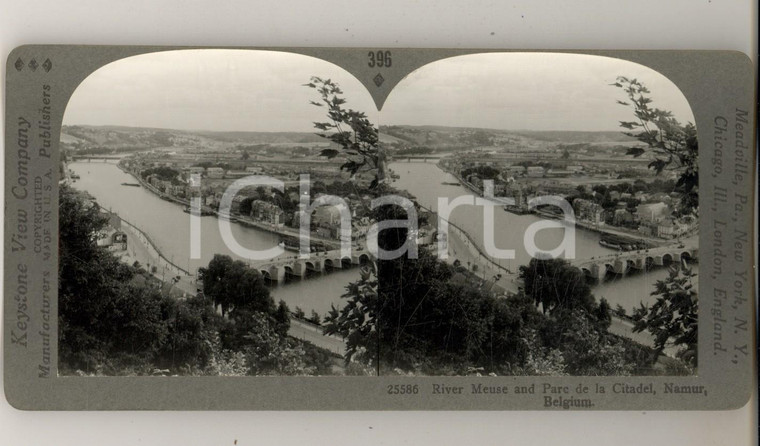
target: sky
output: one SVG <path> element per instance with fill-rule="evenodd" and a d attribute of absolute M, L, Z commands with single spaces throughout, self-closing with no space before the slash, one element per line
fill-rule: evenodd
<path fill-rule="evenodd" d="M 447 125 L 488 128 L 542 130 L 620 130 L 619 121 L 634 121 L 632 109 L 618 104 L 615 100 L 627 100 L 625 92 L 611 85 L 619 75 L 638 79 L 651 90 L 652 106 L 671 111 L 682 123 L 695 121 L 690 108 L 681 91 L 664 76 L 645 66 L 622 60 L 597 56 L 553 53 L 486 53 L 444 59 L 422 67 L 409 75 L 396 86 L 386 101 L 381 118 L 384 124 Z"/>
<path fill-rule="evenodd" d="M 101 67 L 82 82 L 72 95 L 64 115 L 63 124 L 68 125 L 117 125 L 192 130 L 245 131 L 289 131 L 314 132 L 313 121 L 325 121 L 324 109 L 309 104 L 310 100 L 319 101 L 317 90 L 302 86 L 314 75 L 336 81 L 344 92 L 348 107 L 366 112 L 370 119 L 377 120 L 376 108 L 368 92 L 358 80 L 340 67 L 316 58 L 284 52 L 239 50 L 177 50 L 129 57 Z"/>
<path fill-rule="evenodd" d="M 422 67 L 405 77 L 393 90 L 379 113 L 366 88 L 346 71 L 328 62 L 307 56 L 272 51 L 230 50 L 180 50 L 134 56 L 108 64 L 87 77 L 73 94 L 64 116 L 64 125 L 116 125 L 198 130 L 241 131 L 291 131 L 314 132 L 312 121 L 324 121 L 324 109 L 310 105 L 309 101 L 318 99 L 316 91 L 303 86 L 314 75 L 333 79 L 344 89 L 347 107 L 366 112 L 372 121 L 385 125 L 436 125 L 521 130 L 553 130 L 620 131 L 619 121 L 633 120 L 632 109 L 616 103 L 627 98 L 622 90 L 609 85 L 620 75 L 640 79 L 651 91 L 653 106 L 672 111 L 681 122 L 695 122 L 686 100 L 674 84 L 657 72 L 641 65 L 616 59 L 597 56 L 550 53 L 493 53 L 462 56 L 441 60 Z"/>

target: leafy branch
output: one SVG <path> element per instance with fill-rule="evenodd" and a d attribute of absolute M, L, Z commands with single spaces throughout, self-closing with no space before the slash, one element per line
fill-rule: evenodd
<path fill-rule="evenodd" d="M 655 289 L 650 295 L 657 296 L 657 301 L 648 308 L 642 303 L 640 307 L 635 309 L 632 317 L 634 321 L 634 332 L 649 331 L 654 337 L 655 347 L 659 353 L 669 346 L 681 346 L 685 349 L 678 354 L 686 361 L 696 364 L 696 356 L 698 336 L 698 317 L 699 311 L 697 290 L 691 279 L 697 275 L 685 264 L 680 267 L 671 268 L 668 278 L 656 282 Z"/>
<path fill-rule="evenodd" d="M 646 147 L 629 147 L 627 154 L 638 158 L 648 152 L 655 156 L 648 166 L 658 174 L 666 170 L 681 172 L 676 186 L 684 195 L 682 199 L 682 213 L 690 213 L 697 207 L 698 167 L 698 145 L 696 128 L 691 122 L 684 125 L 674 118 L 672 112 L 651 106 L 653 100 L 649 97 L 650 91 L 646 86 L 636 79 L 619 76 L 612 85 L 623 90 L 627 97 L 627 101 L 617 100 L 618 104 L 632 108 L 636 121 L 620 121 L 620 126 L 625 129 L 624 134 L 645 143 Z"/>
<path fill-rule="evenodd" d="M 386 180 L 386 157 L 384 151 L 380 145 L 378 129 L 370 122 L 365 113 L 344 107 L 346 100 L 342 97 L 343 93 L 338 84 L 328 79 L 312 76 L 309 83 L 303 85 L 314 89 L 319 93 L 320 101 L 309 101 L 314 106 L 326 108 L 328 121 L 320 122 L 314 122 L 314 127 L 320 131 L 318 135 L 340 146 L 341 150 L 330 148 L 322 150 L 321 155 L 330 158 L 334 158 L 342 153 L 347 159 L 339 168 L 348 172 L 354 179 L 359 172 L 374 172 L 375 174 L 369 189 L 373 189 Z"/>

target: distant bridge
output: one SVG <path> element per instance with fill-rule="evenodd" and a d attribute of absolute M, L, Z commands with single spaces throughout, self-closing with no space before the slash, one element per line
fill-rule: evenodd
<path fill-rule="evenodd" d="M 70 158 L 70 162 L 96 162 L 107 163 L 122 160 L 124 156 L 113 156 L 97 155 L 89 156 L 75 155 L 71 155 Z"/>
<path fill-rule="evenodd" d="M 441 156 L 412 155 L 404 156 L 397 156 L 391 161 L 396 162 L 404 162 L 408 163 L 413 162 L 425 162 L 432 161 L 437 162 L 441 160 Z"/>
<path fill-rule="evenodd" d="M 301 258 L 297 253 L 290 257 L 259 262 L 250 266 L 260 272 L 265 279 L 274 282 L 282 283 L 287 277 L 296 278 L 305 278 L 312 274 L 319 274 L 338 269 L 347 269 L 353 266 L 370 264 L 374 259 L 370 252 L 353 250 L 350 256 L 341 256 L 339 249 L 325 252 L 313 253 L 307 258 Z"/>
<path fill-rule="evenodd" d="M 683 261 L 697 260 L 698 256 L 698 248 L 694 246 L 687 246 L 679 247 L 671 245 L 647 250 L 631 251 L 586 259 L 570 260 L 571 264 L 577 267 L 587 276 L 598 282 L 603 282 L 608 273 L 623 276 L 633 271 L 646 271 L 656 266 L 665 266 Z"/>

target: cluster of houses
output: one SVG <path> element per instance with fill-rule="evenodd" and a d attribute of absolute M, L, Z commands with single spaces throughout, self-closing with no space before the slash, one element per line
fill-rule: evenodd
<path fill-rule="evenodd" d="M 266 223 L 275 226 L 282 226 L 285 222 L 285 212 L 278 206 L 269 202 L 261 200 L 254 200 L 251 205 L 250 217 L 257 221 Z M 238 212 L 240 207 L 239 202 L 238 203 Z"/>
<path fill-rule="evenodd" d="M 559 159 L 546 159 L 547 164 L 539 165 L 507 164 L 510 162 L 503 159 L 473 158 L 459 158 L 455 159 L 444 159 L 441 164 L 446 168 L 453 171 L 461 171 L 468 168 L 484 166 L 492 167 L 501 170 L 501 175 L 505 180 L 509 178 L 558 178 L 589 177 L 609 179 L 639 175 L 647 175 L 651 173 L 646 165 L 634 165 L 623 167 L 610 162 L 602 163 L 589 163 L 585 165 L 575 164 L 571 161 Z"/>
<path fill-rule="evenodd" d="M 348 238 L 354 240 L 366 233 L 370 225 L 368 217 L 364 216 L 357 216 L 358 206 L 348 197 L 343 197 L 345 204 L 318 206 L 312 210 L 311 221 L 311 229 L 317 236 L 330 239 L 341 240 Z M 277 227 L 287 226 L 292 227 L 299 227 L 301 218 L 304 211 L 301 205 L 297 205 L 297 210 L 293 212 L 286 212 L 279 204 L 260 198 L 255 198 L 250 204 L 250 211 L 246 213 L 242 212 L 241 203 L 257 195 L 249 195 L 245 189 L 233 198 L 230 210 L 231 215 L 248 217 L 253 221 Z M 351 228 L 341 228 L 341 217 L 346 211 L 350 217 Z M 296 203 L 300 200 L 297 192 L 289 192 L 284 198 Z M 207 195 L 207 203 L 209 198 L 213 196 L 213 201 L 218 202 L 219 195 Z M 322 194 L 316 194 L 311 200 L 317 200 Z"/>
<path fill-rule="evenodd" d="M 144 180 L 149 184 L 158 190 L 167 194 L 180 198 L 185 198 L 190 196 L 189 192 L 190 190 L 189 186 L 185 183 L 168 180 L 163 179 L 157 175 L 150 175 Z"/>
<path fill-rule="evenodd" d="M 673 218 L 673 210 L 670 204 L 659 201 L 639 204 L 634 211 L 630 209 L 626 202 L 618 202 L 616 209 L 605 209 L 599 204 L 591 200 L 583 199 L 575 199 L 573 203 L 574 212 L 577 220 L 589 223 L 598 226 L 602 226 L 609 222 L 613 226 L 635 228 L 643 235 L 667 239 L 679 237 L 693 229 L 693 223 Z"/>
<path fill-rule="evenodd" d="M 559 178 L 575 176 L 580 176 L 584 174 L 584 167 L 579 165 L 569 165 L 562 168 L 547 168 L 543 166 L 510 165 L 501 169 L 501 177 L 505 179 L 521 177 L 536 178 Z M 463 167 L 474 167 L 485 166 L 496 167 L 494 162 L 472 162 Z"/>
<path fill-rule="evenodd" d="M 667 239 L 682 236 L 693 229 L 694 222 L 686 222 L 673 218 L 673 206 L 680 197 L 678 193 L 667 194 L 663 192 L 651 193 L 642 192 L 630 193 L 609 191 L 609 199 L 617 203 L 613 208 L 602 206 L 597 200 L 576 198 L 573 203 L 576 220 L 596 226 L 608 225 L 628 228 L 637 231 L 643 235 Z M 587 173 L 583 166 L 575 165 L 567 165 L 563 170 L 546 169 L 541 166 L 530 166 L 514 165 L 503 168 L 494 185 L 494 195 L 500 197 L 510 197 L 516 201 L 512 209 L 527 209 L 527 201 L 535 195 L 549 195 L 572 196 L 578 192 L 573 184 L 559 180 L 548 180 L 533 187 L 514 180 L 519 177 L 548 178 L 555 176 L 583 175 Z M 454 161 L 448 168 L 459 169 L 490 165 L 494 167 L 490 161 L 480 162 L 469 162 Z M 480 190 L 483 190 L 483 180 L 473 173 L 463 180 Z M 634 209 L 628 204 L 634 201 L 640 203 Z"/>
<path fill-rule="evenodd" d="M 672 217 L 672 210 L 670 206 L 661 202 L 641 204 L 637 207 L 636 213 L 638 220 L 638 231 L 643 234 L 649 236 L 654 236 L 667 239 L 679 237 L 687 233 L 693 229 L 693 222 L 687 222 Z"/>
<path fill-rule="evenodd" d="M 275 172 L 256 166 L 246 167 L 245 171 L 227 171 L 219 167 L 202 167 L 192 166 L 178 169 L 179 176 L 171 180 L 164 179 L 155 174 L 150 175 L 144 180 L 158 191 L 182 200 L 200 195 L 202 205 L 212 209 L 218 209 L 229 182 L 219 181 L 202 183 L 200 188 L 191 186 L 190 177 L 197 174 L 209 179 L 232 179 L 244 176 L 260 174 L 276 174 Z M 238 217 L 246 217 L 255 222 L 277 227 L 287 226 L 299 227 L 302 210 L 286 212 L 282 206 L 270 200 L 273 193 L 271 186 L 263 186 L 259 188 L 243 188 L 232 200 L 228 214 Z M 368 217 L 356 214 L 360 206 L 352 205 L 352 197 L 343 197 L 346 206 L 320 206 L 314 209 L 311 219 L 312 230 L 316 235 L 337 240 L 361 237 L 366 233 L 370 225 Z M 340 223 L 342 213 L 347 208 L 351 217 L 351 227 L 342 232 Z M 300 197 L 297 191 L 290 189 L 282 199 L 292 203 L 299 203 Z M 335 176 L 335 167 L 317 166 L 314 173 Z M 140 170 L 149 167 L 160 167 L 154 163 L 149 165 L 143 164 L 127 166 L 139 175 Z M 243 212 L 243 204 L 246 200 L 250 201 L 250 211 Z M 315 194 L 311 200 L 318 199 L 321 194 Z M 291 180 L 298 178 L 293 174 Z"/>
<path fill-rule="evenodd" d="M 352 209 L 350 200 L 346 199 L 346 205 L 320 206 L 312 210 L 311 223 L 312 232 L 321 237 L 336 240 L 345 240 L 354 241 L 366 235 L 370 225 L 369 217 L 365 216 L 357 217 L 356 209 Z M 345 228 L 341 226 L 341 215 L 347 211 L 350 218 L 350 227 Z M 300 209 L 293 214 L 293 222 L 299 222 L 304 210 Z"/>
<path fill-rule="evenodd" d="M 596 200 L 578 198 L 572 201 L 577 220 L 597 226 L 608 225 L 628 228 L 637 231 L 643 235 L 667 239 L 679 237 L 691 231 L 694 224 L 673 218 L 673 206 L 680 197 L 678 193 L 646 193 L 641 191 L 634 193 L 610 191 L 608 199 L 616 202 L 615 208 L 604 207 Z M 450 160 L 444 163 L 446 167 L 454 171 L 483 166 L 493 167 L 501 171 L 494 184 L 494 195 L 501 197 L 512 197 L 515 201 L 514 209 L 527 208 L 527 202 L 531 197 L 539 195 L 549 195 L 572 196 L 576 194 L 576 186 L 559 178 L 577 176 L 589 176 L 599 168 L 569 164 L 560 169 L 551 169 L 540 166 L 513 165 L 504 167 L 498 161 Z M 483 190 L 483 180 L 473 173 L 463 180 L 480 190 Z M 526 178 L 545 178 L 543 182 L 531 186 L 514 180 L 521 177 Z M 628 205 L 634 200 L 639 203 L 635 209 Z"/>

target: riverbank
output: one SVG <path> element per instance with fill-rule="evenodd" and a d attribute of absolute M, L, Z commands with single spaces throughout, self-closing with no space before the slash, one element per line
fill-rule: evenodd
<path fill-rule="evenodd" d="M 161 199 L 147 188 L 122 186 L 124 182 L 135 182 L 134 176 L 120 169 L 115 163 L 71 163 L 66 167 L 82 177 L 71 185 L 78 190 L 89 193 L 104 208 L 116 214 L 143 232 L 146 236 L 126 225 L 121 225 L 124 232 L 128 235 L 127 250 L 123 252 L 122 262 L 132 265 L 137 260 L 146 271 L 152 270 L 148 266 L 157 266 L 152 276 L 164 282 L 162 289 L 179 299 L 197 294 L 198 284 L 194 282 L 197 269 L 208 265 L 216 254 L 227 255 L 234 259 L 250 263 L 232 252 L 221 237 L 216 220 L 202 217 L 202 249 L 200 258 L 190 258 L 190 220 L 177 203 Z M 338 268 L 329 273 L 313 276 L 306 280 L 294 280 L 268 287 L 275 302 L 282 300 L 292 309 L 301 308 L 308 314 L 314 309 L 323 319 L 332 306 L 341 307 L 344 301 L 341 297 L 345 292 L 346 285 L 358 279 L 360 274 L 359 268 L 342 269 Z M 249 249 L 264 250 L 276 245 L 278 238 L 270 233 L 234 223 L 232 229 L 234 238 Z M 295 322 L 291 332 L 292 336 L 326 348 L 337 355 L 341 353 L 339 346 L 342 340 L 327 339 L 317 330 L 306 330 Z M 191 273 L 190 277 L 181 275 L 180 282 L 172 283 L 178 272 L 159 259 L 159 251 L 164 258 Z M 155 243 L 157 249 L 152 249 L 148 243 L 148 238 Z M 293 256 L 293 252 L 287 252 L 282 256 Z"/>
<path fill-rule="evenodd" d="M 216 209 L 203 205 L 201 209 L 202 214 L 208 215 L 218 218 L 222 218 L 241 225 L 247 227 L 278 235 L 282 237 L 291 237 L 300 238 L 300 230 L 298 229 L 256 221 L 250 218 L 239 215 L 221 215 Z M 145 181 L 137 174 L 124 168 L 120 163 L 116 166 L 125 173 L 136 179 L 140 185 L 150 192 L 162 199 L 179 205 L 186 209 L 192 206 L 189 199 L 178 198 L 160 191 Z M 317 241 L 333 249 L 340 248 L 340 241 L 323 237 L 312 232 L 310 236 L 312 241 Z"/>
<path fill-rule="evenodd" d="M 615 228 L 608 226 L 599 226 L 589 222 L 585 222 L 581 220 L 575 220 L 575 226 L 587 231 L 589 231 L 612 237 L 619 237 L 636 240 L 642 240 L 649 244 L 651 247 L 668 245 L 669 240 L 651 237 L 637 232 L 619 228 Z M 483 197 L 483 192 L 474 185 L 468 182 L 456 172 L 445 169 L 439 163 L 435 165 L 443 172 L 452 175 L 460 182 L 462 186 L 478 197 Z M 548 219 L 557 219 L 562 217 L 560 216 L 535 209 L 525 212 L 522 211 L 518 212 L 507 210 L 505 211 L 514 213 L 516 215 L 523 215 L 527 213 L 532 213 Z"/>
<path fill-rule="evenodd" d="M 515 294 L 519 292 L 520 284 L 518 271 L 503 265 L 499 262 L 493 260 L 465 231 L 455 224 L 449 221 L 448 225 L 449 229 L 447 236 L 446 243 L 448 254 L 447 262 L 452 264 L 456 261 L 465 266 L 473 273 L 489 283 L 490 289 L 497 294 Z M 436 215 L 433 211 L 419 203 L 421 208 Z M 473 265 L 478 265 L 474 270 Z M 437 250 L 437 244 L 433 248 Z"/>
<path fill-rule="evenodd" d="M 152 243 L 146 234 L 131 224 L 122 224 L 122 229 L 128 234 L 127 241 L 127 250 L 118 257 L 125 263 L 131 265 L 136 261 L 156 278 L 164 283 L 162 291 L 176 298 L 183 299 L 195 296 L 199 290 L 197 280 L 194 276 L 187 274 L 169 261 L 166 261 Z M 321 328 L 291 316 L 291 322 L 288 335 L 325 349 L 342 358 L 345 353 L 345 341 L 339 338 L 322 334 Z"/>
<path fill-rule="evenodd" d="M 195 277 L 177 270 L 170 264 L 164 261 L 157 251 L 148 244 L 144 237 L 143 233 L 130 225 L 123 225 L 122 229 L 127 235 L 127 251 L 118 256 L 124 263 L 132 265 L 136 262 L 153 276 L 165 284 L 163 289 L 168 292 L 173 296 L 179 298 L 187 298 L 197 295 L 197 286 Z"/>

